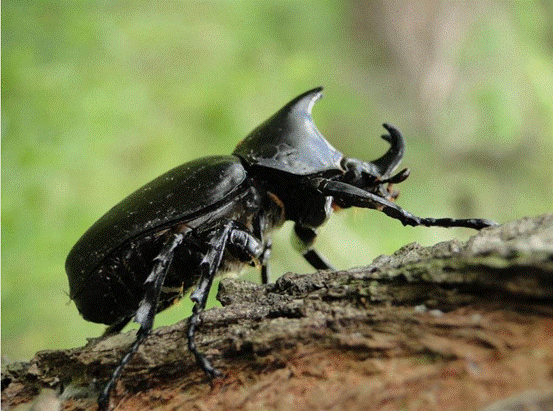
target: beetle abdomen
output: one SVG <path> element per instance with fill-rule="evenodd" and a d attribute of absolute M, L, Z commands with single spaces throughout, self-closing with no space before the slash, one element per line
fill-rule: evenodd
<path fill-rule="evenodd" d="M 89 285 L 88 277 L 98 271 L 100 264 L 113 252 L 124 244 L 183 221 L 190 220 L 215 208 L 221 203 L 245 189 L 243 184 L 246 179 L 246 172 L 238 158 L 234 156 L 218 156 L 204 158 L 186 163 L 169 171 L 137 190 L 111 209 L 102 217 L 82 236 L 69 253 L 66 262 L 66 270 L 68 275 L 71 298 L 78 299 L 81 288 Z"/>
<path fill-rule="evenodd" d="M 112 324 L 125 317 L 132 317 L 136 311 L 145 293 L 144 284 L 155 263 L 155 258 L 160 251 L 170 235 L 170 231 L 166 229 L 161 232 L 149 234 L 128 242 L 112 252 L 87 278 L 83 286 L 72 296 L 79 311 L 86 320 L 99 323 Z M 191 261 L 183 262 L 190 253 L 188 243 L 176 251 L 170 266 L 165 286 L 166 292 L 161 293 L 159 306 L 168 307 L 169 302 L 181 298 L 184 290 L 191 287 L 196 279 L 190 269 L 192 265 Z M 176 273 L 182 266 L 188 266 L 187 271 Z"/>

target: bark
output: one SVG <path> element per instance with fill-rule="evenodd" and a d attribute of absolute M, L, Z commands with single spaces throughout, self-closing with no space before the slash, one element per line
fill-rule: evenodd
<path fill-rule="evenodd" d="M 321 271 L 310 275 L 286 274 L 273 284 L 261 285 L 230 279 L 222 280 L 217 297 L 224 306 L 206 311 L 197 336 L 198 346 L 225 375 L 210 384 L 187 350 L 185 336 L 186 320 L 154 331 L 125 370 L 110 403 L 117 409 L 196 410 L 306 410 L 481 409 L 494 410 L 553 409 L 553 213 L 482 230 L 465 243 L 454 240 L 426 247 L 410 243 L 392 255 L 377 257 L 370 266 L 342 271 Z M 133 331 L 100 340 L 93 340 L 84 347 L 67 350 L 39 352 L 29 363 L 9 364 L 2 372 L 2 405 L 32 404 L 39 409 L 96 410 L 95 397 L 134 338 Z"/>

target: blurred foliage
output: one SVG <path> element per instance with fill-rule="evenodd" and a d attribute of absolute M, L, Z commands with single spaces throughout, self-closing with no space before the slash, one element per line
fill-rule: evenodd
<path fill-rule="evenodd" d="M 239 140 L 293 97 L 315 86 L 324 85 L 326 98 L 317 104 L 313 113 L 319 127 L 335 147 L 352 156 L 369 160 L 377 157 L 388 147 L 379 137 L 383 121 L 400 127 L 409 142 L 404 164 L 412 169 L 412 176 L 403 184 L 399 204 L 413 213 L 426 216 L 484 217 L 505 221 L 550 211 L 553 203 L 553 3 L 545 1 L 505 2 L 461 2 L 347 1 L 343 2 L 243 1 L 95 2 L 91 1 L 5 1 L 2 5 L 2 332 L 3 354 L 11 359 L 29 358 L 36 350 L 76 346 L 101 333 L 103 326 L 82 321 L 68 297 L 64 261 L 71 246 L 98 217 L 129 193 L 170 168 L 199 156 L 230 153 Z M 319 247 L 339 269 L 369 263 L 375 257 L 413 241 L 428 244 L 453 237 L 468 238 L 469 230 L 409 228 L 374 211 L 352 210 L 335 215 L 321 233 Z M 272 271 L 275 276 L 286 271 L 308 272 L 313 270 L 290 251 L 288 227 L 277 235 Z M 188 300 L 157 317 L 157 325 L 171 323 L 190 315 Z"/>

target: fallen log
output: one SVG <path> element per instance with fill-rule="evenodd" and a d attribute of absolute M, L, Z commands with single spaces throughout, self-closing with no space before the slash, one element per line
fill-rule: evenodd
<path fill-rule="evenodd" d="M 222 280 L 217 297 L 223 306 L 205 311 L 197 337 L 198 346 L 225 376 L 209 382 L 186 348 L 186 321 L 156 329 L 128 364 L 111 400 L 117 410 L 156 409 L 239 410 L 380 410 L 407 409 L 490 410 L 553 409 L 553 213 L 486 228 L 465 242 L 453 240 L 425 248 L 415 243 L 404 246 L 392 255 L 377 257 L 369 266 L 342 271 L 322 271 L 309 275 L 286 274 L 270 285 L 260 285 L 233 279 Z M 134 331 L 102 339 L 93 339 L 84 347 L 65 350 L 39 352 L 31 361 L 2 366 L 2 407 L 51 406 L 39 409 L 94 410 L 96 395 L 134 339 Z"/>

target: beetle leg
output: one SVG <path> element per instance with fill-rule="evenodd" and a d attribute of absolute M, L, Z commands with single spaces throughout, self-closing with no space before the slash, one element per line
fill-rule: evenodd
<path fill-rule="evenodd" d="M 202 272 L 198 285 L 195 291 L 190 295 L 190 299 L 194 302 L 193 313 L 189 320 L 187 333 L 188 341 L 188 348 L 194 356 L 197 362 L 210 378 L 222 375 L 220 374 L 197 348 L 195 340 L 195 333 L 197 328 L 200 323 L 200 314 L 204 310 L 213 280 L 218 271 L 221 264 L 224 252 L 227 247 L 233 252 L 243 259 L 258 260 L 265 250 L 261 244 L 261 242 L 248 232 L 236 227 L 233 222 L 230 221 L 225 224 L 213 230 L 208 236 L 209 249 L 204 256 L 200 265 Z"/>
<path fill-rule="evenodd" d="M 220 374 L 203 355 L 198 351 L 195 339 L 195 332 L 200 322 L 200 314 L 205 307 L 211 286 L 216 273 L 220 265 L 226 244 L 231 228 L 231 224 L 225 224 L 222 228 L 216 229 L 210 241 L 210 248 L 202 260 L 201 264 L 202 274 L 197 288 L 189 297 L 194 303 L 192 315 L 189 319 L 187 333 L 188 347 L 190 351 L 194 356 L 197 362 L 210 378 L 220 375 Z"/>
<path fill-rule="evenodd" d="M 124 317 L 124 318 L 109 326 L 108 326 L 104 332 L 101 337 L 102 338 L 115 334 L 119 333 L 132 319 L 132 317 Z"/>
<path fill-rule="evenodd" d="M 318 270 L 333 269 L 329 262 L 319 253 L 312 247 L 317 235 L 316 229 L 296 223 L 294 226 L 294 238 L 293 240 L 295 248 L 298 250 L 311 266 Z"/>
<path fill-rule="evenodd" d="M 272 248 L 272 240 L 267 240 L 264 248 L 259 260 L 261 264 L 261 284 L 268 284 L 270 279 L 270 273 L 268 263 Z"/>
<path fill-rule="evenodd" d="M 169 267 L 173 258 L 175 248 L 182 243 L 184 236 L 181 232 L 173 235 L 170 240 L 169 239 L 155 259 L 155 263 L 153 268 L 145 283 L 146 290 L 145 295 L 136 313 L 135 321 L 141 325 L 137 332 L 135 340 L 114 371 L 110 380 L 101 393 L 98 400 L 100 410 L 106 410 L 109 404 L 109 397 L 125 366 L 130 360 L 139 347 L 150 333 L 152 329 L 161 290 L 163 284 Z M 126 325 L 125 321 L 123 320 L 113 326 L 115 328 Z"/>
<path fill-rule="evenodd" d="M 404 225 L 417 226 L 421 225 L 425 226 L 454 227 L 464 227 L 476 229 L 480 229 L 498 224 L 490 220 L 480 219 L 429 218 L 418 217 L 403 209 L 397 205 L 379 196 L 346 183 L 322 178 L 314 179 L 313 183 L 323 194 L 333 196 L 336 203 L 341 206 L 346 207 L 352 206 L 376 209 L 383 212 L 387 215 L 400 221 Z"/>

